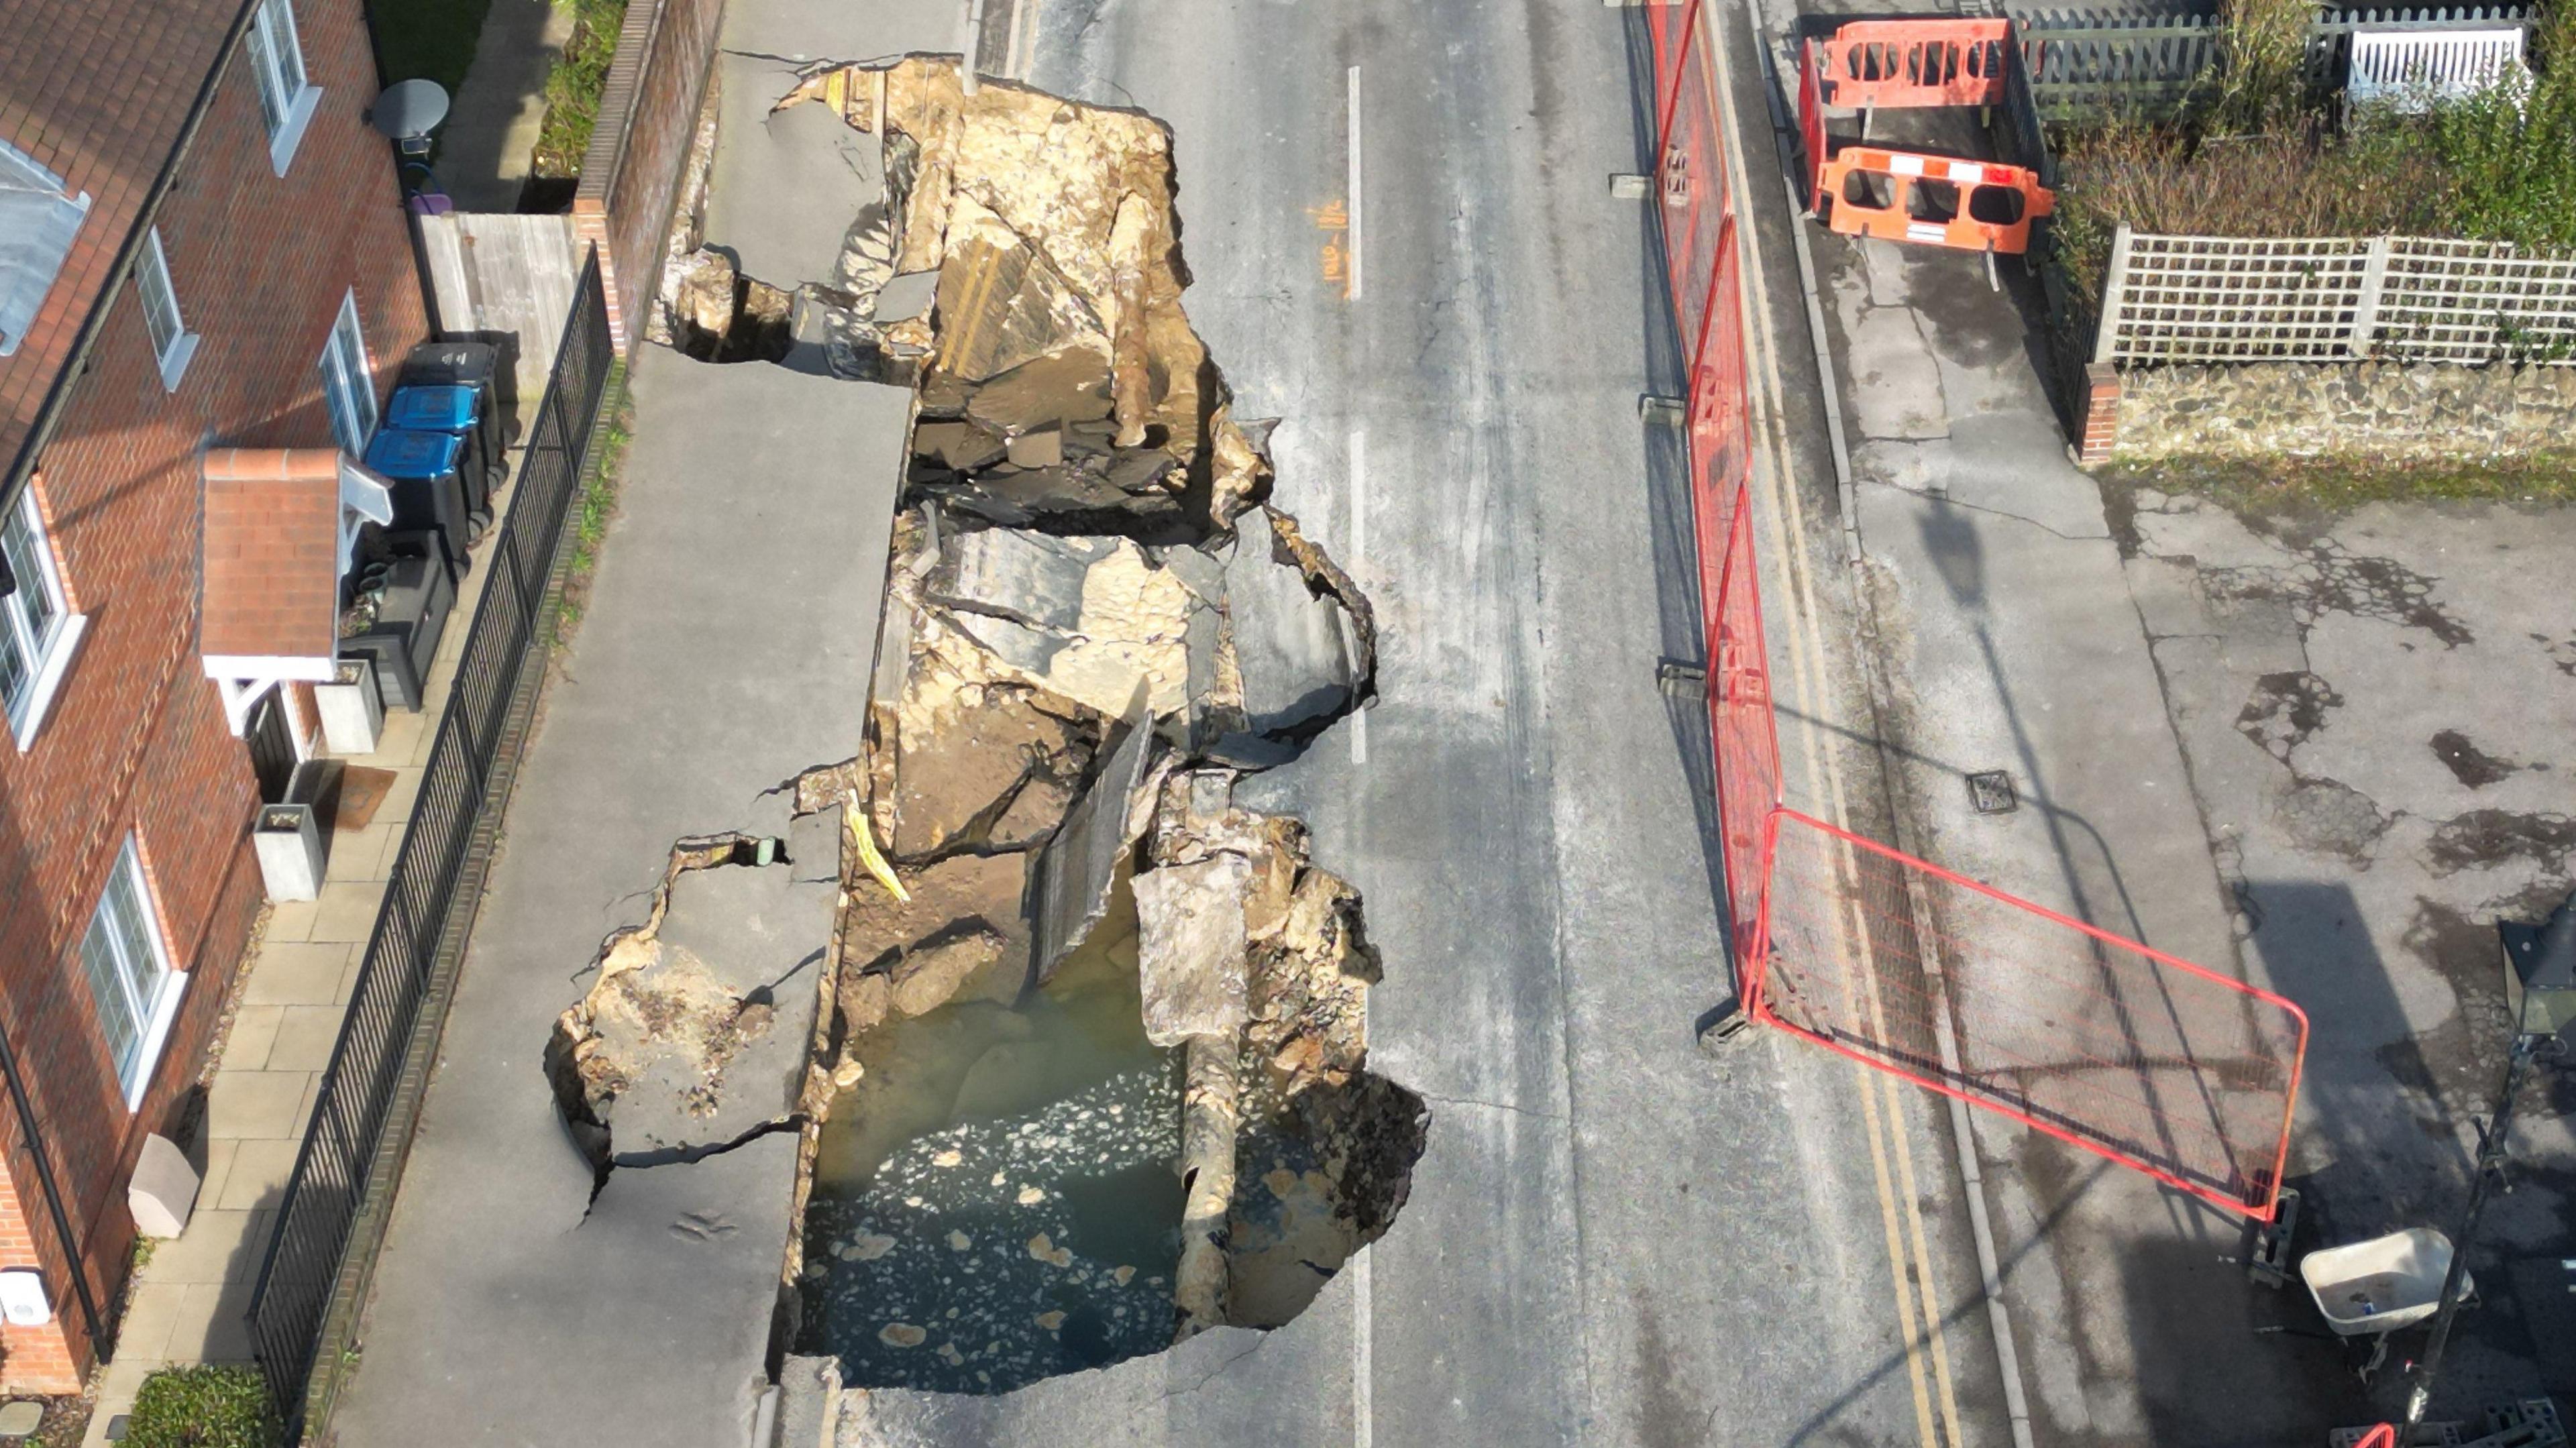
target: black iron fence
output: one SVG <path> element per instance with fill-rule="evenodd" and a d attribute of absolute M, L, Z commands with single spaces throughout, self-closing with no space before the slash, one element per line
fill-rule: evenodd
<path fill-rule="evenodd" d="M 491 848 L 544 669 L 567 513 L 583 482 L 614 357 L 596 251 L 582 270 L 545 393 L 532 425 L 504 527 L 479 565 L 489 570 L 390 881 L 294 1172 L 289 1180 L 249 1309 L 254 1351 L 283 1416 L 299 1426 L 336 1307 L 343 1317 L 362 1290 L 416 1115 Z"/>

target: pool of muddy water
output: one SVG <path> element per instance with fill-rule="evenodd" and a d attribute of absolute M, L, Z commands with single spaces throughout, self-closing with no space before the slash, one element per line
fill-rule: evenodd
<path fill-rule="evenodd" d="M 1110 917 L 1048 985 L 1017 1006 L 963 998 L 914 1018 L 890 1018 L 858 1043 L 865 1076 L 836 1101 L 825 1128 L 805 1228 L 804 1324 L 799 1351 L 837 1355 L 850 1385 L 989 1393 L 1167 1348 L 1173 1336 L 1172 1287 L 1184 1190 L 1177 1175 L 1180 1053 L 1154 1048 L 1144 1037 L 1137 981 L 1132 897 L 1119 890 Z"/>

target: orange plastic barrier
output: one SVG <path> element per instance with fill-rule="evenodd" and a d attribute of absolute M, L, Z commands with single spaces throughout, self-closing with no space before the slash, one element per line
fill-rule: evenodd
<path fill-rule="evenodd" d="M 1849 146 L 1818 166 L 1814 197 L 1833 231 L 1845 234 L 2017 256 L 2028 252 L 2032 220 L 2053 212 L 2054 196 L 2029 169 L 1999 163 L 1969 161 L 1862 146 Z"/>
<path fill-rule="evenodd" d="M 1890 108 L 2000 105 L 2004 99 L 2004 56 L 2009 20 L 1979 19 L 1857 21 L 1841 26 L 1830 39 L 1817 43 L 1822 59 L 1822 100 L 1825 105 L 1841 108 Z"/>

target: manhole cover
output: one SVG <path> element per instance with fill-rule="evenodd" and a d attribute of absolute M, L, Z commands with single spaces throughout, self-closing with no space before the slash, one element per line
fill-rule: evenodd
<path fill-rule="evenodd" d="M 1972 803 L 1977 813 L 1989 815 L 2010 814 L 2018 808 L 2018 797 L 2012 780 L 2007 771 L 1996 770 L 1970 773 L 1966 777 Z"/>

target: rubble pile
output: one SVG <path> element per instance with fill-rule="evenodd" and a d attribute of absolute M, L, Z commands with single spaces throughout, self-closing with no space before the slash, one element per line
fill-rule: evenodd
<path fill-rule="evenodd" d="M 851 344 L 911 370 L 919 403 L 861 754 L 838 778 L 850 825 L 824 1088 L 808 1101 L 817 1121 L 803 1271 L 809 1346 L 840 1354 L 852 1382 L 984 1392 L 1154 1349 L 1210 1325 L 1282 1323 L 1401 1205 L 1426 1118 L 1419 1098 L 1366 1074 L 1365 992 L 1378 976 L 1354 888 L 1311 863 L 1303 824 L 1233 803 L 1239 777 L 1289 760 L 1374 692 L 1374 620 L 1364 594 L 1268 495 L 1267 427 L 1237 423 L 1220 374 L 1184 316 L 1170 136 L 1154 119 L 991 82 L 962 95 L 953 60 L 813 72 L 779 107 L 822 106 L 884 143 L 885 206 L 854 223 L 836 297 L 817 302 L 862 321 Z M 1047 1215 L 1109 1177 L 1141 1204 L 1124 1217 L 1165 1224 L 1106 1259 L 1094 1239 L 1117 1211 Z M 1048 1032 L 1143 1033 L 1121 1067 Z"/>

